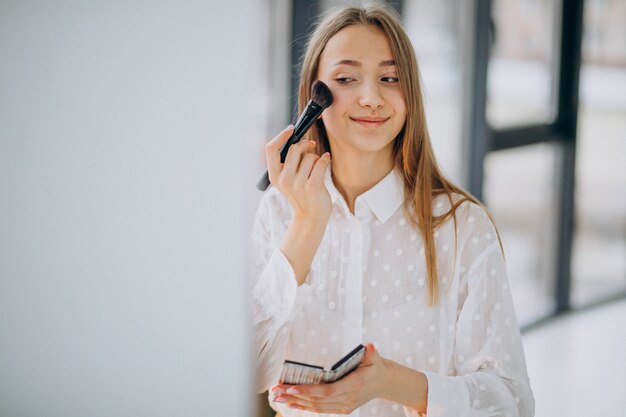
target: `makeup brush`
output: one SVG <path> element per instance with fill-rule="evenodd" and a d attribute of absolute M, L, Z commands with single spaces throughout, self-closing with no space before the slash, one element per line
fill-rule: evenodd
<path fill-rule="evenodd" d="M 317 80 L 312 84 L 311 91 L 311 99 L 295 124 L 293 134 L 282 147 L 280 151 L 281 163 L 284 163 L 288 151 L 290 146 L 300 141 L 302 137 L 319 117 L 325 108 L 329 107 L 333 101 L 332 93 L 326 84 L 321 81 Z M 266 190 L 270 184 L 267 170 L 258 183 L 257 188 L 262 191 Z"/>

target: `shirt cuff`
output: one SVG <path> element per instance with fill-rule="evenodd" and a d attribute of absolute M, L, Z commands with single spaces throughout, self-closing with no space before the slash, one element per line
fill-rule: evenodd
<path fill-rule="evenodd" d="M 444 376 L 428 371 L 422 371 L 426 377 L 428 382 L 428 401 L 426 417 L 455 417 L 467 415 L 469 404 L 469 394 L 468 389 L 462 377 Z M 405 414 L 409 417 L 421 417 L 425 415 L 416 412 L 405 407 Z"/>
<path fill-rule="evenodd" d="M 293 313 L 295 301 L 299 292 L 308 290 L 309 284 L 309 275 L 305 283 L 298 287 L 294 271 L 283 252 L 277 247 L 269 259 L 266 267 L 261 277 L 255 286 L 254 297 L 259 303 L 262 310 L 276 321 L 281 323 L 286 322 Z"/>

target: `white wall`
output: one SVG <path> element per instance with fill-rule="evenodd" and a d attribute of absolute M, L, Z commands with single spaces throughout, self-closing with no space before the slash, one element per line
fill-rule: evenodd
<path fill-rule="evenodd" d="M 255 122 L 246 122 L 245 115 L 260 111 L 253 108 L 259 53 L 263 1 L 109 1 L 95 2 L 56 0 L 48 1 L 4 1 L 0 3 L 0 315 L 0 416 L 250 416 L 250 388 L 244 254 L 250 211 L 248 204 L 259 173 L 248 144 L 258 142 Z"/>

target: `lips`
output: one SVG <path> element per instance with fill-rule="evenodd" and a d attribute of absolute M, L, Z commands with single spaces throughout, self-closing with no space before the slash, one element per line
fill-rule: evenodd
<path fill-rule="evenodd" d="M 371 117 L 367 116 L 369 117 L 350 117 L 351 120 L 356 122 L 366 127 L 377 127 L 389 120 L 389 117 Z"/>

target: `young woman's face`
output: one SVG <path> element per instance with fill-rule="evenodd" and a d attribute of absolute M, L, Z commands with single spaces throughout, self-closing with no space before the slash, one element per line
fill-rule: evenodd
<path fill-rule="evenodd" d="M 354 25 L 342 29 L 329 40 L 320 58 L 317 77 L 329 86 L 333 94 L 333 104 L 323 112 L 322 117 L 333 154 L 340 152 L 348 154 L 361 153 L 379 153 L 386 157 L 392 155 L 393 141 L 404 125 L 406 118 L 406 107 L 399 82 L 397 69 L 395 65 L 389 43 L 384 33 L 374 26 Z"/>

